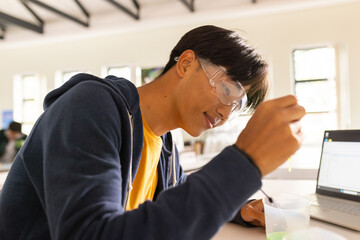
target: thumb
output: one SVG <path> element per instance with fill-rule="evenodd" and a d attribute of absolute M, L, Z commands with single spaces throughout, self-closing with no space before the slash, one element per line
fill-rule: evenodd
<path fill-rule="evenodd" d="M 241 215 L 244 220 L 254 225 L 261 226 L 265 226 L 265 216 L 263 211 L 260 207 L 260 209 L 249 204 L 246 204 L 241 210 Z"/>

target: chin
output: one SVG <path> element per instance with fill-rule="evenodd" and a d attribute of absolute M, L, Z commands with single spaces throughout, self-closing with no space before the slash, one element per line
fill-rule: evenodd
<path fill-rule="evenodd" d="M 194 130 L 188 129 L 182 129 L 184 130 L 190 135 L 193 137 L 197 137 L 201 135 L 205 130 L 203 129 Z"/>
<path fill-rule="evenodd" d="M 202 132 L 200 133 L 193 134 L 188 132 L 192 137 L 199 137 L 200 136 Z"/>
<path fill-rule="evenodd" d="M 193 137 L 197 137 L 199 136 L 207 130 L 206 126 L 205 125 L 201 125 L 201 121 L 200 123 L 195 120 L 197 119 L 191 119 L 189 122 L 189 124 L 184 124 L 184 123 L 180 125 L 180 129 L 181 128 L 185 131 L 190 135 Z"/>

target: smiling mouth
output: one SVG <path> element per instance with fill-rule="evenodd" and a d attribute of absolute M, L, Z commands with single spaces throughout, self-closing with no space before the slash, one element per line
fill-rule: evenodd
<path fill-rule="evenodd" d="M 215 120 L 209 115 L 205 112 L 204 113 L 205 117 L 208 128 L 213 128 L 215 124 Z"/>

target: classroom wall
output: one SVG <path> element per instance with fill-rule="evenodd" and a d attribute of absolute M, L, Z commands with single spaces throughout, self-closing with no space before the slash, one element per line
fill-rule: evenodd
<path fill-rule="evenodd" d="M 125 33 L 108 34 L 95 37 L 83 38 L 45 43 L 37 43 L 8 48 L 0 46 L 0 111 L 12 109 L 13 103 L 13 93 L 12 89 L 14 75 L 24 73 L 38 73 L 47 80 L 45 93 L 54 88 L 54 76 L 56 71 L 80 69 L 100 76 L 102 66 L 120 64 L 142 66 L 153 66 L 164 65 L 172 48 L 185 32 L 197 26 L 205 24 L 213 24 L 227 28 L 244 30 L 246 35 L 259 49 L 269 61 L 272 67 L 272 75 L 271 98 L 293 93 L 293 87 L 291 81 L 291 52 L 294 47 L 333 43 L 339 47 L 342 57 L 341 65 L 343 70 L 340 79 L 348 90 L 341 94 L 343 112 L 341 121 L 342 127 L 351 128 L 360 128 L 360 109 L 357 105 L 360 101 L 360 95 L 358 91 L 360 87 L 360 66 L 360 33 L 357 29 L 360 22 L 360 3 L 347 3 L 347 4 L 295 11 L 275 13 L 267 13 L 220 20 L 200 20 L 184 24 L 179 23 L 174 26 L 153 27 Z"/>

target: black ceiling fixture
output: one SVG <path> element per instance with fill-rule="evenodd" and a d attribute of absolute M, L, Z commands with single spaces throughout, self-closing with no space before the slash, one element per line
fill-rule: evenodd
<path fill-rule="evenodd" d="M 1 24 L 0 25 L 0 39 L 4 39 L 5 37 L 6 28 L 5 25 Z"/>
<path fill-rule="evenodd" d="M 33 4 L 43 8 L 47 10 L 79 24 L 86 27 L 89 27 L 90 15 L 83 5 L 79 0 L 74 0 L 75 3 L 79 8 L 87 20 L 84 21 L 74 16 L 62 11 L 39 0 L 18 0 L 19 3 L 23 5 L 32 16 L 36 19 L 37 23 L 36 24 L 8 14 L 4 12 L 0 11 L 0 40 L 5 38 L 5 34 L 7 25 L 15 25 L 34 31 L 38 33 L 44 33 L 44 22 L 32 8 L 30 5 Z M 131 0 L 137 10 L 134 12 L 115 0 L 104 0 L 112 3 L 116 7 L 132 17 L 137 20 L 141 19 L 140 18 L 140 6 L 136 0 Z"/>
<path fill-rule="evenodd" d="M 31 23 L 16 17 L 10 15 L 2 12 L 0 12 L 0 22 L 4 25 L 12 24 L 17 25 L 21 27 L 27 28 L 27 29 L 35 31 L 39 33 L 43 33 L 43 28 L 42 24 L 38 25 Z"/>
<path fill-rule="evenodd" d="M 0 39 L 4 39 L 5 37 L 6 27 L 9 25 L 15 25 L 34 31 L 39 33 L 43 33 L 43 28 L 44 24 L 40 17 L 36 15 L 36 14 L 27 4 L 20 1 L 24 6 L 36 20 L 37 20 L 38 24 L 35 24 L 19 18 L 13 16 L 6 13 L 0 11 L 0 17 L 1 35 Z"/>
<path fill-rule="evenodd" d="M 183 3 L 184 3 L 187 8 L 192 12 L 196 11 L 195 10 L 194 5 L 194 0 L 189 0 L 191 1 L 185 0 L 179 0 Z"/>
<path fill-rule="evenodd" d="M 89 28 L 90 14 L 85 8 L 83 4 L 81 4 L 80 0 L 73 0 L 82 13 L 86 19 L 85 21 L 75 16 L 62 11 L 50 5 L 45 3 L 41 0 L 18 0 L 19 3 L 23 5 L 32 16 L 36 19 L 37 23 L 33 23 L 14 16 L 8 14 L 4 12 L 0 11 L 0 40 L 5 38 L 5 35 L 8 25 L 15 25 L 40 33 L 44 33 L 44 22 L 38 15 L 38 14 L 29 6 L 33 4 L 45 9 L 67 19 Z M 140 20 L 140 6 L 137 0 L 130 0 L 135 7 L 135 11 L 130 9 L 116 0 L 102 0 L 108 2 L 136 20 Z M 180 0 L 191 12 L 195 12 L 194 4 L 195 0 Z M 249 0 L 254 4 L 258 2 L 257 0 Z"/>
<path fill-rule="evenodd" d="M 63 17 L 70 20 L 75 22 L 83 26 L 88 27 L 89 27 L 89 23 L 90 15 L 84 7 L 80 2 L 79 0 L 74 0 L 74 1 L 81 11 L 85 16 L 86 17 L 86 21 L 84 21 L 76 17 L 64 12 L 41 1 L 37 0 L 20 0 L 21 2 L 25 4 L 29 7 L 30 6 L 26 3 L 30 2 L 39 6 L 45 9 Z"/>
<path fill-rule="evenodd" d="M 136 0 L 132 0 L 133 3 L 136 9 L 136 11 L 135 13 L 133 12 L 125 6 L 115 0 L 105 0 L 112 4 L 116 7 L 123 11 L 130 16 L 137 20 L 141 19 L 140 18 L 140 6 Z"/>

